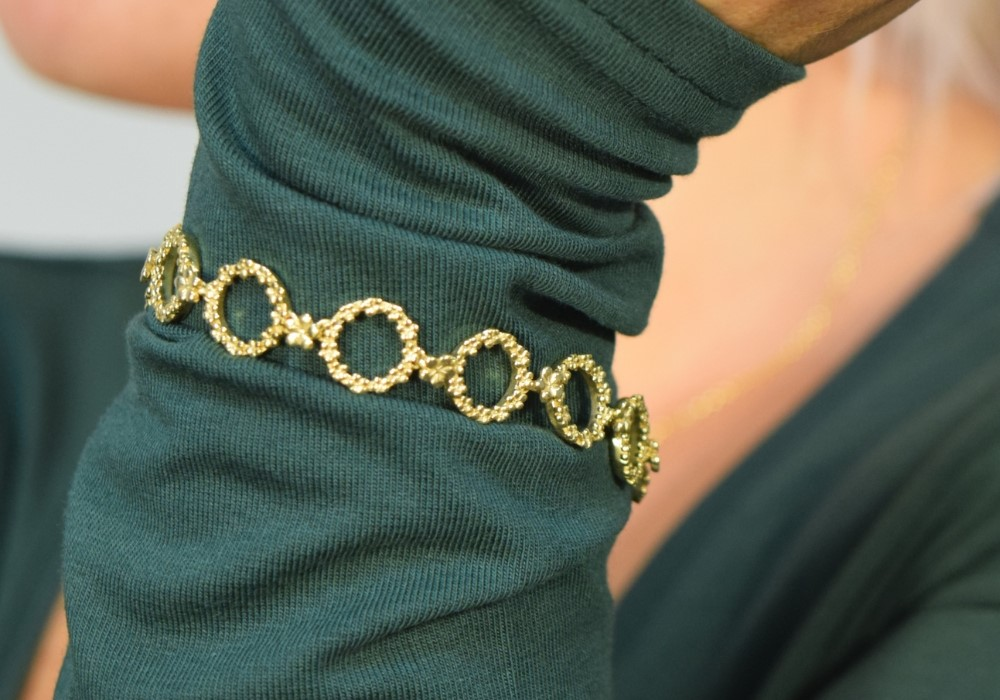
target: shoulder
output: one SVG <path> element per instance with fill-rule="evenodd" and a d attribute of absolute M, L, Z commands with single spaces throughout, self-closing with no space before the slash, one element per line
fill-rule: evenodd
<path fill-rule="evenodd" d="M 849 512 L 849 502 L 870 499 L 868 513 L 805 616 L 800 620 L 766 686 L 762 698 L 783 698 L 802 694 L 825 698 L 983 698 L 1000 687 L 1000 669 L 994 654 L 1000 646 L 1000 357 L 1000 343 L 980 363 L 965 368 L 963 378 L 912 411 L 906 424 L 863 460 L 829 500 Z M 828 523 L 837 516 L 830 510 Z M 882 481 L 883 472 L 893 476 Z"/>

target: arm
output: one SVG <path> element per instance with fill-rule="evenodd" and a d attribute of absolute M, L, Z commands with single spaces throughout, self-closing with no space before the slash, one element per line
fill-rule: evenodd
<path fill-rule="evenodd" d="M 629 493 L 612 476 L 606 439 L 583 449 L 560 440 L 535 396 L 508 421 L 483 425 L 460 414 L 441 392 L 413 380 L 382 395 L 352 393 L 329 377 L 314 351 L 282 346 L 264 358 L 231 357 L 211 339 L 198 308 L 176 324 L 162 325 L 149 314 L 129 327 L 132 382 L 103 420 L 81 460 L 66 520 L 66 598 L 71 640 L 58 697 L 114 696 L 119 687 L 141 696 L 332 697 L 600 697 L 610 695 L 611 602 L 603 570 L 608 550 L 629 512 Z M 278 274 L 297 312 L 327 317 L 345 303 L 376 295 L 401 305 L 420 326 L 420 345 L 432 354 L 446 353 L 485 327 L 510 331 L 530 351 L 535 374 L 572 353 L 587 353 L 609 368 L 615 332 L 641 332 L 658 283 L 663 244 L 655 220 L 641 201 L 664 193 L 673 174 L 693 168 L 698 138 L 730 129 L 749 103 L 801 75 L 687 2 L 641 2 L 626 16 L 617 0 L 315 3 L 267 0 L 222 0 L 207 31 L 198 70 L 196 104 L 202 140 L 192 177 L 184 228 L 198 241 L 204 279 L 216 278 L 219 267 L 250 256 Z M 352 328 L 350 365 L 371 376 L 399 361 L 398 346 Z M 478 398 L 503 393 L 509 370 L 481 368 L 470 389 Z M 264 298 L 250 281 L 246 300 L 230 302 L 236 325 L 244 303 Z"/>
<path fill-rule="evenodd" d="M 795 63 L 808 64 L 835 53 L 882 26 L 917 2 L 917 0 L 812 0 L 806 3 L 799 0 L 699 0 L 701 5 L 729 25 L 776 55 Z"/>
<path fill-rule="evenodd" d="M 143 2 L 116 0 L 0 0 L 0 20 L 13 48 L 30 68 L 49 79 L 83 90 L 122 99 L 162 106 L 191 108 L 195 62 L 200 42 L 215 0 L 194 0 Z"/>
<path fill-rule="evenodd" d="M 128 100 L 172 107 L 191 107 L 192 86 L 196 52 L 215 0 L 187 0 L 183 2 L 135 2 L 131 0 L 0 0 L 0 20 L 13 46 L 29 67 L 50 79 L 91 92 Z M 917 1 L 913 0 L 867 0 L 812 2 L 806 4 L 784 0 L 760 0 L 753 2 L 726 0 L 701 0 L 701 4 L 716 16 L 778 56 L 795 63 L 810 63 L 834 52 L 873 31 Z"/>

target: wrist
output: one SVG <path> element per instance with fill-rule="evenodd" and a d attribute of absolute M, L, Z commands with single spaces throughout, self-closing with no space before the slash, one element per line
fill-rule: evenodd
<path fill-rule="evenodd" d="M 837 52 L 879 28 L 913 5 L 917 0 L 825 0 L 818 2 L 802 3 L 791 0 L 755 0 L 751 2 L 740 2 L 736 0 L 699 0 L 699 4 L 720 20 L 770 52 L 791 63 L 808 64 Z"/>

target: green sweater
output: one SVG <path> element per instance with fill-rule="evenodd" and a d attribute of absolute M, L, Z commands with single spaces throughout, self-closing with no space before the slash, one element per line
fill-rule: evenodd
<path fill-rule="evenodd" d="M 630 493 L 613 477 L 606 441 L 584 450 L 561 441 L 535 398 L 507 422 L 481 425 L 457 413 L 441 391 L 415 381 L 381 395 L 355 395 L 330 380 L 317 354 L 283 346 L 257 359 L 231 357 L 212 340 L 199 313 L 165 326 L 146 313 L 127 329 L 132 376 L 84 450 L 70 495 L 65 533 L 65 589 L 71 641 L 58 688 L 58 698 L 262 697 L 601 698 L 611 694 L 612 605 L 605 582 L 605 558 L 629 511 Z M 616 332 L 640 333 L 659 283 L 663 245 L 656 221 L 642 201 L 665 194 L 672 175 L 695 167 L 697 139 L 732 128 L 746 105 L 802 74 L 740 37 L 688 0 L 373 0 L 319 3 L 314 0 L 221 0 L 208 27 L 196 78 L 196 110 L 201 134 L 184 224 L 200 248 L 203 276 L 247 256 L 269 266 L 287 286 L 296 310 L 326 317 L 346 302 L 376 295 L 401 305 L 420 326 L 421 346 L 442 354 L 486 327 L 511 331 L 532 354 L 533 371 L 583 352 L 610 368 Z M 370 376 L 396 364 L 399 343 L 376 322 L 350 331 L 349 362 Z M 267 316 L 260 288 L 238 283 L 228 303 L 233 329 L 245 337 L 257 333 Z M 469 381 L 480 400 L 502 393 L 509 373 L 485 356 Z"/>

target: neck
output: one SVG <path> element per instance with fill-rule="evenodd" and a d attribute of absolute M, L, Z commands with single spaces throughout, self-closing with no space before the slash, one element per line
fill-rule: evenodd
<path fill-rule="evenodd" d="M 958 94 L 936 107 L 921 107 L 903 88 L 875 84 L 859 93 L 842 58 L 815 67 L 808 81 L 784 90 L 748 112 L 739 130 L 704 145 L 699 173 L 679 183 L 673 195 L 653 205 L 667 235 L 665 271 L 648 328 L 641 337 L 619 339 L 614 368 L 620 394 L 643 393 L 650 408 L 653 438 L 662 438 L 665 464 L 615 545 L 609 563 L 612 591 L 619 596 L 670 531 L 706 493 L 858 351 L 970 235 L 977 222 L 976 210 L 1000 171 L 1000 127 L 994 111 Z M 876 184 L 875 172 L 909 129 L 907 161 L 892 193 L 878 206 L 877 227 L 859 255 L 857 276 L 832 310 L 830 325 L 807 351 L 753 388 L 731 397 L 722 408 L 665 437 L 673 418 L 705 393 L 766 367 L 824 293 L 832 266 L 844 249 L 857 218 Z M 743 163 L 758 164 L 752 173 L 738 165 Z"/>
<path fill-rule="evenodd" d="M 1000 171 L 1000 127 L 992 110 L 959 94 L 937 106 L 924 105 L 901 86 L 878 83 L 862 84 L 853 77 L 848 59 L 837 57 L 817 65 L 806 82 L 787 88 L 750 111 L 737 131 L 703 145 L 699 172 L 678 181 L 673 195 L 653 203 L 667 240 L 664 275 L 647 331 L 638 339 L 622 338 L 617 351 L 620 383 L 630 380 L 629 368 L 657 366 L 663 384 L 651 387 L 647 370 L 631 388 L 647 395 L 655 425 L 713 382 L 747 371 L 763 363 L 824 292 L 831 266 L 842 252 L 861 212 L 871 208 L 878 221 L 870 247 L 862 253 L 862 273 L 886 277 L 903 249 L 918 266 L 945 253 L 968 228 Z M 904 173 L 883 201 L 873 202 L 878 176 L 887 156 L 906 141 Z M 734 162 L 759 164 L 755 172 L 732 166 Z M 725 206 L 719 207 L 719 193 L 724 193 Z M 747 338 L 761 339 L 748 348 Z"/>

